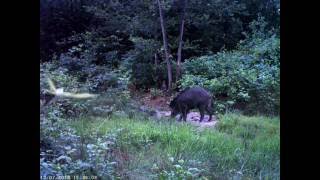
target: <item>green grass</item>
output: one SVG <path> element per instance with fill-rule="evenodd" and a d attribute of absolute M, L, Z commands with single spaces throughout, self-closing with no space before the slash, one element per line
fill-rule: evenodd
<path fill-rule="evenodd" d="M 279 118 L 271 118 L 259 116 L 249 117 L 237 114 L 227 114 L 221 116 L 218 125 L 213 129 L 205 129 L 201 131 L 189 124 L 164 120 L 159 121 L 132 119 L 118 117 L 90 119 L 83 118 L 69 123 L 75 128 L 78 134 L 92 140 L 96 137 L 117 133 L 115 149 L 128 157 L 125 161 L 121 156 L 115 155 L 113 158 L 118 161 L 117 174 L 121 177 L 138 178 L 138 179 L 154 177 L 168 179 L 169 176 L 178 177 L 187 177 L 180 174 L 187 172 L 188 168 L 196 168 L 201 169 L 201 176 L 211 179 L 228 179 L 237 177 L 241 177 L 245 179 L 259 178 L 268 179 L 279 179 L 280 169 L 280 122 Z M 175 168 L 175 164 L 180 164 L 183 169 Z M 174 159 L 172 163 L 170 157 Z M 153 165 L 157 168 L 152 169 Z"/>

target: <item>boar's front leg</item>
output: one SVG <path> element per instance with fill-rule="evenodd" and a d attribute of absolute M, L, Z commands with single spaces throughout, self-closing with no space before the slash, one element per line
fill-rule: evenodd
<path fill-rule="evenodd" d="M 179 115 L 180 113 L 179 117 L 179 121 L 182 121 L 183 115 L 183 108 L 180 103 L 179 105 L 178 103 Z"/>
<path fill-rule="evenodd" d="M 200 116 L 200 122 L 202 122 L 204 118 L 204 109 L 205 109 L 202 105 L 200 108 L 199 106 Z"/>

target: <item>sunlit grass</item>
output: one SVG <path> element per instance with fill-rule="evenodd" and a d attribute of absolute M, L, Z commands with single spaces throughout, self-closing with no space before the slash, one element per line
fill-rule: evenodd
<path fill-rule="evenodd" d="M 162 169 L 166 169 L 168 163 L 167 157 L 172 157 L 176 159 L 193 160 L 201 161 L 207 177 L 230 177 L 240 172 L 242 177 L 252 178 L 260 176 L 273 179 L 279 177 L 280 145 L 280 122 L 279 118 L 271 118 L 260 116 L 249 117 L 237 114 L 227 114 L 220 117 L 220 120 L 215 129 L 210 128 L 200 131 L 195 127 L 190 124 L 165 120 L 160 121 L 146 120 L 141 120 L 138 118 L 130 119 L 122 117 L 101 118 L 89 119 L 84 118 L 71 122 L 71 126 L 74 127 L 79 134 L 87 137 L 102 136 L 112 133 L 117 130 L 121 130 L 117 137 L 117 148 L 121 151 L 127 153 L 130 157 L 129 161 L 125 163 L 124 168 L 133 173 L 143 171 L 144 174 L 152 174 L 150 170 L 153 163 L 162 165 Z"/>

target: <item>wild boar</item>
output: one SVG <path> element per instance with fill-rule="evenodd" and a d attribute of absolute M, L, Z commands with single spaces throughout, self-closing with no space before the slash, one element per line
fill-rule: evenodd
<path fill-rule="evenodd" d="M 188 88 L 179 93 L 171 102 L 169 106 L 170 106 L 171 110 L 171 117 L 175 117 L 178 114 L 182 114 L 182 116 L 180 116 L 180 122 L 182 118 L 186 121 L 187 115 L 191 109 L 198 108 L 200 112 L 201 118 L 200 116 L 200 121 L 201 123 L 203 119 L 205 110 L 209 115 L 209 121 L 211 121 L 213 113 L 212 102 L 212 96 L 204 89 L 200 87 L 191 87 L 193 88 Z"/>

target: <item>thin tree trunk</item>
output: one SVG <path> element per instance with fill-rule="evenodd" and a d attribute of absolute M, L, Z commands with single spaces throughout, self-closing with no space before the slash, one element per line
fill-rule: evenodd
<path fill-rule="evenodd" d="M 185 12 L 187 0 L 180 0 L 180 8 L 181 6 L 180 15 L 180 26 L 179 41 L 179 45 L 177 55 L 177 64 L 176 77 L 176 81 L 180 78 L 181 72 L 181 55 L 183 44 L 183 34 L 184 30 L 185 16 Z"/>
<path fill-rule="evenodd" d="M 154 60 L 156 61 L 154 61 L 156 72 L 158 69 L 158 60 L 157 53 L 154 54 L 155 58 Z"/>
<path fill-rule="evenodd" d="M 166 34 L 164 22 L 164 20 L 162 8 L 160 1 L 161 0 L 157 0 L 158 5 L 159 9 L 160 20 L 161 26 L 162 31 L 163 43 L 165 54 L 165 60 L 167 65 L 168 81 L 168 89 L 169 93 L 171 91 L 172 83 L 172 72 L 171 63 L 169 57 L 168 48 L 168 44 Z"/>

